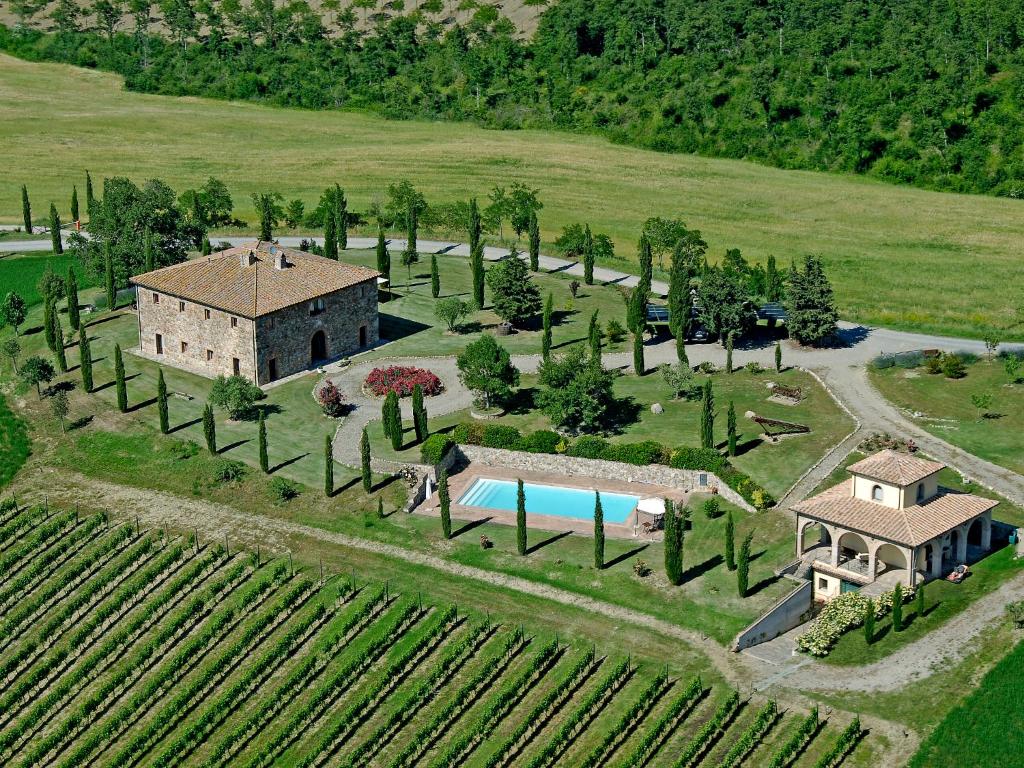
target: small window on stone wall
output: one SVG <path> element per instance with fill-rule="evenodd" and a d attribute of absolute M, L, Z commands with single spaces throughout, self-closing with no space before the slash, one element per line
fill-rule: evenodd
<path fill-rule="evenodd" d="M 211 313 L 210 309 L 206 308 L 208 309 L 204 309 L 204 319 L 208 321 L 211 317 Z"/>
<path fill-rule="evenodd" d="M 212 349 L 207 349 L 206 352 L 206 360 L 208 361 L 212 361 L 214 357 L 214 353 Z"/>
<path fill-rule="evenodd" d="M 153 293 L 152 294 L 152 303 L 157 304 L 159 303 L 159 294 L 155 292 Z"/>
<path fill-rule="evenodd" d="M 237 328 L 238 323 L 238 319 L 235 317 L 231 317 L 230 322 L 230 327 L 233 328 Z"/>
<path fill-rule="evenodd" d="M 180 346 L 181 350 L 181 353 L 187 353 L 188 349 L 188 343 L 184 341 L 182 341 Z"/>
<path fill-rule="evenodd" d="M 184 301 L 180 301 L 179 300 L 178 305 L 179 312 L 184 312 L 185 310 L 185 303 Z"/>
<path fill-rule="evenodd" d="M 872 489 L 872 499 L 879 502 L 883 500 L 883 491 L 881 485 L 874 485 Z"/>
<path fill-rule="evenodd" d="M 818 583 L 818 590 L 828 590 L 828 583 L 827 579 L 823 578 L 819 578 Z"/>

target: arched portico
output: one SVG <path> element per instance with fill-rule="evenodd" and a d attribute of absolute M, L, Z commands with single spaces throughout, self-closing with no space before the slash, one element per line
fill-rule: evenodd
<path fill-rule="evenodd" d="M 819 546 L 831 546 L 833 538 L 828 526 L 818 521 L 798 518 L 798 531 L 796 545 L 796 556 L 801 557 L 809 550 Z"/>

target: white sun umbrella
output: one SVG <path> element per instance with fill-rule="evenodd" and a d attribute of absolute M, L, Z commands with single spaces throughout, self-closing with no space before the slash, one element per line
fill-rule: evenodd
<path fill-rule="evenodd" d="M 655 497 L 641 499 L 636 506 L 638 511 L 644 513 L 657 516 L 663 516 L 665 513 L 665 503 L 664 499 Z"/>

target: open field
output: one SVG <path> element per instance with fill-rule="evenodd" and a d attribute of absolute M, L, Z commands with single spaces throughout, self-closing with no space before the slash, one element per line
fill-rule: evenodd
<path fill-rule="evenodd" d="M 1020 382 L 1013 383 L 1005 370 L 1003 359 L 987 360 L 983 359 L 967 366 L 966 375 L 960 379 L 950 379 L 940 374 L 928 374 L 923 368 L 907 369 L 896 366 L 880 370 L 870 369 L 871 381 L 888 400 L 906 412 L 923 429 L 971 453 L 1020 473 L 1024 473 L 1024 365 L 1019 374 Z M 992 403 L 989 409 L 996 417 L 986 419 L 972 401 L 974 395 L 991 395 Z"/>
<path fill-rule="evenodd" d="M 0 294 L 5 295 L 9 290 L 18 293 L 29 306 L 42 301 L 37 286 L 40 279 L 48 269 L 62 279 L 66 278 L 69 268 L 74 266 L 80 290 L 98 284 L 96 277 L 88 273 L 77 263 L 77 259 L 67 254 L 59 255 L 12 255 L 0 257 Z"/>
<path fill-rule="evenodd" d="M 653 656 L 535 625 L 519 626 L 462 601 L 457 607 L 357 576 L 357 581 L 293 567 L 282 558 L 267 560 L 104 518 L 7 504 L 0 518 L 6 576 L 0 584 L 0 619 L 5 629 L 0 658 L 5 674 L 0 752 L 8 765 L 108 765 L 364 765 L 397 766 L 596 765 L 611 759 L 622 765 L 672 765 L 685 749 L 698 756 L 689 765 L 712 766 L 733 750 L 763 764 L 791 738 L 807 713 L 789 710 L 776 714 L 770 701 L 735 696 L 699 655 L 677 649 L 668 656 Z M 792 765 L 809 766 L 835 743 L 845 723 L 833 718 L 817 731 Z M 869 765 L 876 759 L 870 735 L 844 765 Z M 719 727 L 706 725 L 717 711 Z"/>
<path fill-rule="evenodd" d="M 26 425 L 10 408 L 4 396 L 0 394 L 0 488 L 6 486 L 13 478 L 28 457 L 30 450 L 30 443 L 27 433 Z"/>
<path fill-rule="evenodd" d="M 122 92 L 117 76 L 63 66 L 34 64 L 0 56 L 0 106 L 6 117 L 0 130 L 3 147 L 25 172 L 0 179 L 0 217 L 15 223 L 20 217 L 19 185 L 28 182 L 37 214 L 54 199 L 66 214 L 72 182 L 82 186 L 87 167 L 97 180 L 104 176 L 161 177 L 180 190 L 215 174 L 230 186 L 242 218 L 253 220 L 249 192 L 273 189 L 311 204 L 328 183 L 341 182 L 357 210 L 382 197 L 387 183 L 407 176 L 432 200 L 439 202 L 484 195 L 494 186 L 519 180 L 541 190 L 543 237 L 549 244 L 565 224 L 582 220 L 613 237 L 621 254 L 632 259 L 641 224 L 649 215 L 678 216 L 704 233 L 714 260 L 732 246 L 757 263 L 774 254 L 784 264 L 807 253 L 821 253 L 834 283 L 841 312 L 850 319 L 908 329 L 979 336 L 994 328 L 1021 337 L 1015 308 L 1024 303 L 1017 281 L 1017 246 L 1024 232 L 1020 201 L 942 194 L 880 184 L 866 179 L 771 169 L 748 163 L 655 153 L 615 146 L 596 138 L 535 131 L 489 132 L 469 125 L 386 121 L 363 114 L 294 111 L 260 106 L 140 95 Z"/>

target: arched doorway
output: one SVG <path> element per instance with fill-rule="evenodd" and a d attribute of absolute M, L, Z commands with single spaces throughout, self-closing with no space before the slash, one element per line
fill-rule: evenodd
<path fill-rule="evenodd" d="M 820 547 L 830 548 L 831 544 L 831 537 L 826 527 L 818 521 L 805 521 L 800 528 L 798 557 L 809 550 Z"/>
<path fill-rule="evenodd" d="M 311 341 L 311 362 L 315 363 L 323 360 L 327 358 L 327 345 L 326 336 L 323 330 L 318 330 L 313 335 Z"/>
<path fill-rule="evenodd" d="M 979 547 L 982 545 L 982 541 L 984 528 L 984 520 L 981 518 L 976 518 L 971 524 L 967 536 L 967 543 L 970 545 Z"/>
<path fill-rule="evenodd" d="M 906 570 L 909 566 L 906 554 L 899 548 L 889 543 L 884 543 L 877 548 L 876 553 L 876 558 L 879 571 L 898 570 Z"/>

